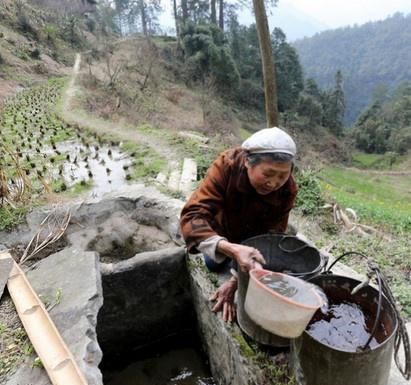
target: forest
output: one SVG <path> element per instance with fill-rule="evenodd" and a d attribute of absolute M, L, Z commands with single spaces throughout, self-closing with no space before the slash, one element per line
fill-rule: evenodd
<path fill-rule="evenodd" d="M 400 83 L 411 79 L 411 52 L 409 48 L 409 44 L 411 37 L 411 15 L 405 15 L 398 13 L 384 20 L 367 23 L 363 25 L 340 28 L 319 33 L 312 37 L 299 40 L 293 43 L 297 51 L 306 76 L 314 78 L 321 87 L 329 87 L 333 84 L 335 72 L 341 70 L 344 80 L 344 88 L 346 100 L 345 124 L 352 124 L 378 94 L 392 92 Z"/>

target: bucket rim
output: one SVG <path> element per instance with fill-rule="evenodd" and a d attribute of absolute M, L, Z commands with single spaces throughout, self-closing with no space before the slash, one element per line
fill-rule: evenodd
<path fill-rule="evenodd" d="M 264 233 L 266 234 L 261 234 L 250 237 L 242 241 L 241 244 L 247 245 L 247 241 L 257 240 L 263 238 L 272 238 L 281 237 L 294 238 L 301 242 L 305 245 L 304 249 L 305 248 L 313 250 L 318 253 L 319 261 L 318 265 L 313 270 L 297 273 L 290 272 L 288 275 L 296 278 L 301 277 L 317 276 L 319 272 L 324 269 L 328 261 L 326 256 L 318 249 L 314 246 L 308 243 L 304 240 L 295 235 L 288 234 L 284 233 Z"/>
<path fill-rule="evenodd" d="M 350 351 L 337 348 L 328 344 L 322 342 L 316 339 L 310 334 L 306 328 L 302 334 L 299 338 L 301 338 L 305 335 L 318 344 L 339 352 L 339 353 L 350 354 L 355 354 L 359 355 L 367 353 L 369 350 Z M 389 342 L 393 338 L 395 338 L 399 325 L 397 317 L 393 316 L 392 318 L 393 320 L 394 326 L 389 336 L 375 347 L 370 350 L 374 351 L 381 348 Z M 308 282 L 316 279 L 323 278 L 331 277 L 341 278 L 361 283 L 358 279 L 338 274 L 324 272 L 324 273 L 313 277 L 308 280 Z M 387 299 L 383 292 L 382 295 L 391 311 L 394 313 L 394 309 Z M 372 285 L 368 285 L 377 292 L 379 290 Z"/>
<path fill-rule="evenodd" d="M 301 287 L 301 282 L 306 285 L 306 281 L 290 275 L 286 274 L 263 269 L 251 269 L 250 272 L 250 278 L 262 289 L 267 291 L 271 294 L 273 294 L 277 297 L 286 302 L 295 306 L 303 309 L 314 310 L 319 309 L 323 305 L 323 301 L 319 295 L 315 291 L 311 286 L 309 290 L 313 293 L 319 304 L 318 306 L 307 305 L 293 300 L 282 295 L 271 289 L 259 281 L 256 276 L 259 272 L 263 272 L 263 276 L 262 274 L 261 277 L 271 274 L 271 275 L 275 275 L 284 276 L 292 280 L 297 281 Z"/>

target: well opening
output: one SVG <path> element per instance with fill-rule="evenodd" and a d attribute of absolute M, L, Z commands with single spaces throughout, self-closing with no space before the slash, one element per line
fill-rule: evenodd
<path fill-rule="evenodd" d="M 100 367 L 105 385 L 127 384 L 152 385 L 172 384 L 179 385 L 214 385 L 207 363 L 207 359 L 202 350 L 198 333 L 197 322 L 189 285 L 189 275 L 186 264 L 184 250 L 181 246 L 154 251 L 140 253 L 129 259 L 115 263 L 101 264 L 104 303 L 98 315 L 97 333 L 100 346 L 103 352 L 103 358 Z"/>

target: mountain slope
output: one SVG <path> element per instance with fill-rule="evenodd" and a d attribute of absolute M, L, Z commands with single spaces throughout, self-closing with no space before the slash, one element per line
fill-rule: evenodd
<path fill-rule="evenodd" d="M 386 87 L 390 90 L 404 80 L 411 80 L 411 52 L 410 48 L 411 34 L 411 15 L 397 14 L 383 21 L 372 22 L 359 26 L 342 28 L 317 34 L 313 37 L 296 41 L 294 45 L 297 50 L 306 75 L 313 78 L 323 87 L 331 86 L 334 82 L 335 73 L 340 69 L 344 78 L 344 89 L 346 97 L 346 123 L 352 123 L 369 103 L 376 87 Z"/>

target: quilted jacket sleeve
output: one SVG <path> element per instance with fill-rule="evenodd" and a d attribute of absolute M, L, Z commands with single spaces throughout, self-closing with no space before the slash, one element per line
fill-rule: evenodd
<path fill-rule="evenodd" d="M 190 252 L 196 251 L 196 247 L 201 242 L 211 237 L 219 234 L 219 227 L 215 218 L 224 206 L 225 196 L 231 165 L 230 160 L 225 152 L 220 155 L 209 168 L 205 177 L 198 188 L 192 195 L 184 207 L 181 214 L 181 230 L 187 246 Z"/>

